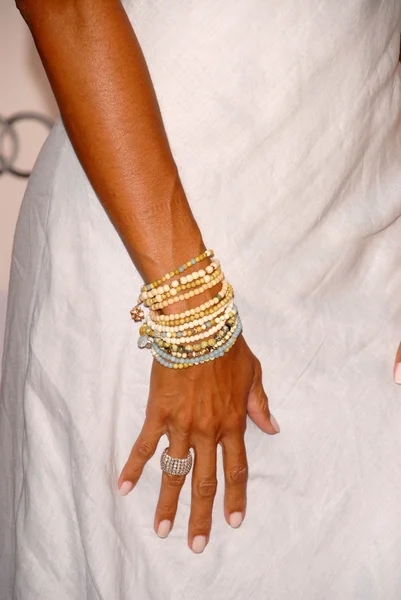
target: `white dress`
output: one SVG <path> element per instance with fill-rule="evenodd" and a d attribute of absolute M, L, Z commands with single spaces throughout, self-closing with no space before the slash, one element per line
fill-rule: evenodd
<path fill-rule="evenodd" d="M 214 248 L 234 286 L 248 342 L 261 361 L 272 410 L 283 431 L 271 438 L 249 422 L 246 437 L 250 473 L 246 521 L 236 531 L 223 520 L 223 475 L 219 451 L 218 486 L 211 539 L 203 555 L 192 554 L 186 543 L 191 491 L 189 478 L 182 492 L 175 526 L 168 539 L 158 539 L 152 527 L 160 483 L 159 456 L 167 442 L 164 437 L 134 491 L 125 499 L 116 492 L 116 480 L 143 423 L 152 356 L 137 348 L 137 328 L 128 315 L 142 282 L 81 167 L 59 120 L 42 149 L 23 201 L 16 230 L 11 273 L 0 405 L 0 600 L 378 600 L 401 600 L 401 394 L 392 377 L 393 360 L 401 335 L 401 76 L 399 61 L 401 6 L 400 0 L 198 0 L 126 0 L 125 5 L 147 60 L 172 148 L 185 189 L 208 246 Z"/>

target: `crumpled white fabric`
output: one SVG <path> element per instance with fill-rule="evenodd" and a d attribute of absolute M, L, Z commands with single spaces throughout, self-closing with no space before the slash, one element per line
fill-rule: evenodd
<path fill-rule="evenodd" d="M 123 499 L 115 491 L 117 477 L 142 424 L 146 405 L 150 355 L 136 348 L 137 330 L 128 316 L 141 281 L 81 168 L 59 120 L 39 156 L 19 216 L 13 253 L 1 392 L 0 451 L 0 600 L 221 600 L 340 600 L 400 600 L 401 586 L 401 393 L 392 380 L 392 365 L 401 330 L 401 83 L 398 63 L 401 7 L 398 0 L 307 0 L 301 3 L 294 0 L 132 0 L 125 3 L 146 57 L 160 103 L 169 139 L 189 198 L 208 245 L 215 249 L 236 292 L 248 342 L 263 362 L 265 387 L 282 432 L 272 439 L 249 422 L 246 437 L 250 473 L 247 516 L 240 530 L 231 530 L 223 519 L 223 476 L 220 459 L 212 538 L 203 555 L 193 555 L 186 545 L 191 485 L 183 489 L 174 529 L 166 541 L 157 538 L 152 525 L 160 481 L 159 455 L 167 443 L 164 438 L 132 495 Z"/>

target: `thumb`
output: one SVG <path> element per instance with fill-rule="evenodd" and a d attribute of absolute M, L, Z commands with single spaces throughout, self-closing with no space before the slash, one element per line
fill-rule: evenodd
<path fill-rule="evenodd" d="M 400 384 L 401 384 L 401 344 L 400 344 L 397 351 L 394 366 L 393 374 L 395 383 Z"/>
<path fill-rule="evenodd" d="M 249 417 L 264 433 L 273 434 L 279 433 L 280 428 L 275 418 L 270 412 L 268 402 L 268 398 L 264 390 L 262 383 L 262 372 L 260 363 L 258 359 L 255 359 L 255 366 L 254 379 L 249 394 L 247 405 L 247 412 Z"/>

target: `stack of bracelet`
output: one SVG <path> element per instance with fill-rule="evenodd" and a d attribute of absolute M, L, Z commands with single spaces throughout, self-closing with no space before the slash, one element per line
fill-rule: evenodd
<path fill-rule="evenodd" d="M 140 304 L 149 308 L 149 313 L 140 328 L 139 347 L 150 349 L 155 359 L 167 368 L 181 369 L 206 362 L 222 356 L 229 351 L 241 332 L 242 326 L 234 300 L 233 288 L 225 279 L 218 260 L 213 258 L 214 254 L 212 250 L 208 250 L 154 282 L 142 286 L 137 305 L 131 311 L 131 317 L 136 321 L 142 321 L 145 316 Z M 178 314 L 165 315 L 158 311 L 175 303 L 192 298 L 217 285 L 222 282 L 221 290 L 211 299 L 201 305 Z M 213 259 L 206 268 L 180 275 L 206 258 Z"/>

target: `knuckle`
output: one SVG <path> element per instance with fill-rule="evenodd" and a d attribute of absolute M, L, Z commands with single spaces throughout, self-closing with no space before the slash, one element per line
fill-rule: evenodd
<path fill-rule="evenodd" d="M 198 482 L 196 487 L 198 495 L 201 497 L 212 497 L 215 495 L 217 488 L 217 480 L 213 479 L 213 480 L 209 479 L 209 480 L 205 479 Z"/>
<path fill-rule="evenodd" d="M 192 424 L 192 416 L 188 414 L 182 413 L 176 420 L 174 430 L 175 430 L 177 434 L 184 438 L 188 436 L 188 433 L 191 428 Z"/>
<path fill-rule="evenodd" d="M 197 429 L 200 433 L 209 437 L 214 437 L 217 433 L 219 428 L 219 424 L 216 417 L 212 416 L 207 416 L 201 418 L 197 423 Z"/>
<path fill-rule="evenodd" d="M 136 481 L 140 476 L 142 472 L 142 468 L 140 466 L 127 464 L 127 465 L 124 471 L 124 479 L 127 479 L 131 481 Z"/>
<path fill-rule="evenodd" d="M 246 415 L 244 411 L 244 414 L 234 414 L 230 415 L 226 420 L 225 418 L 224 426 L 224 430 L 232 432 L 243 432 L 245 428 L 246 424 Z"/>
<path fill-rule="evenodd" d="M 246 466 L 237 466 L 239 467 L 234 467 L 228 470 L 227 473 L 227 478 L 229 482 L 236 483 L 244 483 L 247 481 L 248 475 L 248 467 Z"/>
<path fill-rule="evenodd" d="M 176 508 L 170 504 L 172 503 L 165 502 L 161 502 L 158 507 L 158 511 L 161 515 L 165 515 L 165 516 L 174 514 L 175 509 Z"/>
<path fill-rule="evenodd" d="M 191 529 L 195 532 L 203 533 L 206 532 L 210 531 L 211 527 L 212 521 L 211 517 L 197 517 L 191 524 Z"/>
<path fill-rule="evenodd" d="M 138 449 L 138 455 L 143 459 L 148 459 L 152 456 L 153 452 L 153 450 L 149 443 L 145 442 L 143 442 L 139 444 Z"/>
<path fill-rule="evenodd" d="M 165 474 L 165 480 L 167 485 L 172 488 L 181 488 L 183 485 L 185 481 L 185 475 L 177 475 Z"/>
<path fill-rule="evenodd" d="M 245 498 L 243 496 L 239 495 L 230 495 L 227 499 L 227 503 L 231 508 L 231 510 L 241 510 L 244 506 L 245 502 Z"/>

